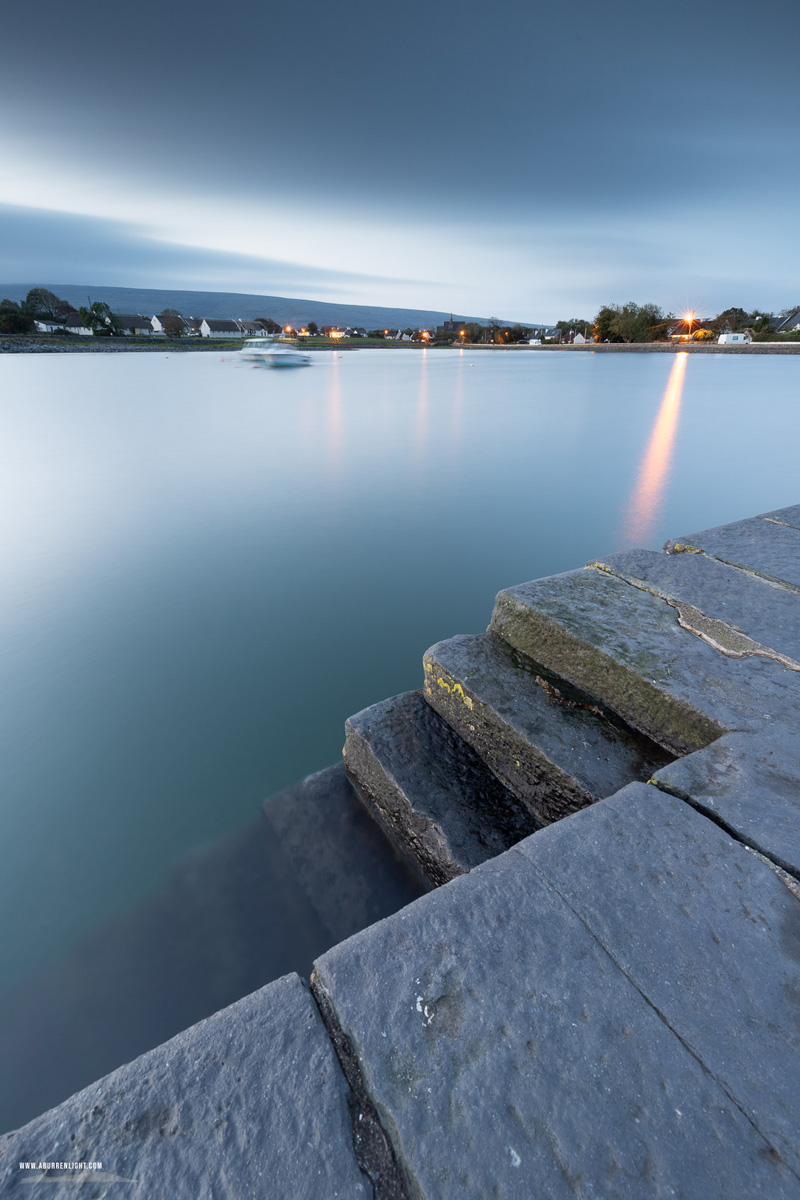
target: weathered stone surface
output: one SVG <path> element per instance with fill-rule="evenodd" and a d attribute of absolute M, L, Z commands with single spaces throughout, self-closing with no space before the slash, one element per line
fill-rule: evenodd
<path fill-rule="evenodd" d="M 732 658 L 680 626 L 677 611 L 663 600 L 598 569 L 590 568 L 522 584 L 498 594 L 490 628 L 522 652 L 535 658 L 621 715 L 626 721 L 678 755 L 700 748 L 728 730 L 757 730 L 776 724 L 795 725 L 800 701 L 800 674 L 777 662 L 759 657 Z"/>
<path fill-rule="evenodd" d="M 770 738 L 749 734 L 728 733 L 704 749 L 677 761 L 656 772 L 655 779 L 661 786 L 686 799 L 732 831 L 737 837 L 795 875 L 800 876 L 800 750 L 795 734 L 776 729 Z"/>
<path fill-rule="evenodd" d="M 341 940 L 406 905 L 425 891 L 417 878 L 391 846 L 354 791 L 341 762 L 309 777 L 263 802 L 263 811 L 295 881 L 292 892 L 297 891 L 313 908 L 328 933 L 329 944 Z"/>
<path fill-rule="evenodd" d="M 41 1191 L 56 1200 L 80 1194 L 81 1200 L 95 1200 L 108 1192 L 138 1200 L 209 1200 L 213 1198 L 294 1197 L 318 1200 L 324 1197 L 371 1197 L 371 1187 L 354 1158 L 347 1085 L 313 999 L 297 976 L 287 976 L 192 1028 L 79 1093 L 17 1131 L 0 1139 L 0 1191 L 3 1196 L 28 1197 L 39 1193 L 30 1184 L 39 1171 L 20 1171 L 19 1162 L 101 1162 L 103 1177 L 78 1180 L 56 1171 Z"/>
<path fill-rule="evenodd" d="M 731 653 L 775 653 L 792 659 L 800 669 L 800 594 L 771 584 L 750 574 L 737 570 L 703 554 L 666 554 L 643 550 L 634 550 L 604 557 L 594 564 L 622 578 L 671 601 L 685 627 L 703 626 L 690 607 L 714 621 L 721 621 L 731 627 L 730 631 L 709 629 L 708 636 L 728 648 Z M 746 645 L 746 637 L 758 645 Z M 745 639 L 735 637 L 737 632 L 744 634 Z"/>
<path fill-rule="evenodd" d="M 582 839 L 606 801 L 540 833 L 329 952 L 317 963 L 314 986 L 335 1009 L 339 1035 L 359 1064 L 363 1082 L 413 1186 L 428 1200 L 546 1197 L 550 1200 L 680 1197 L 725 1200 L 800 1196 L 800 1182 L 772 1143 L 625 974 L 587 924 L 534 867 L 537 840 L 563 829 L 562 856 L 567 871 L 576 839 L 568 835 L 579 820 Z M 664 977 L 674 982 L 693 952 L 716 948 L 699 912 L 697 937 L 681 919 L 686 947 L 667 941 L 659 960 Z M 613 895 L 620 921 L 636 928 L 639 897 L 660 863 L 643 860 L 634 874 L 628 868 L 626 892 Z M 757 1068 L 756 1052 L 768 1035 L 747 1020 L 780 1011 L 780 1004 L 754 1011 L 747 1006 L 731 1044 Z M 716 1011 L 718 1040 L 724 1040 L 737 1008 L 735 994 Z M 713 852 L 708 863 L 675 864 L 675 885 L 699 870 L 714 870 Z M 606 883 L 596 872 L 592 882 L 602 902 Z M 784 1057 L 781 1070 L 797 1075 L 796 1067 Z M 747 913 L 738 912 L 739 925 L 747 925 Z M 722 978 L 712 994 L 725 991 Z M 697 962 L 699 978 L 708 964 Z"/>
<path fill-rule="evenodd" d="M 762 576 L 767 579 L 800 589 L 800 529 L 771 519 L 756 517 L 669 540 L 664 548 L 670 554 L 700 551 L 722 561 Z"/>
<path fill-rule="evenodd" d="M 768 866 L 683 802 L 645 785 L 633 784 L 585 814 L 579 814 L 565 826 L 554 826 L 520 845 L 519 850 L 568 904 L 630 980 L 796 1175 L 800 1175 L 800 901 Z"/>
<path fill-rule="evenodd" d="M 760 519 L 774 521 L 780 524 L 788 525 L 800 529 L 800 505 L 793 505 L 785 508 L 768 512 L 760 515 Z"/>
<path fill-rule="evenodd" d="M 477 752 L 490 768 L 544 823 L 555 820 L 619 789 L 633 779 L 646 780 L 665 759 L 658 749 L 619 722 L 613 723 L 588 697 L 553 683 L 548 672 L 527 660 L 490 633 L 474 636 L 459 636 L 437 644 L 424 654 L 425 699 Z"/>
<path fill-rule="evenodd" d="M 346 723 L 345 764 L 382 825 L 435 887 L 504 851 L 539 827 L 526 807 L 494 776 L 474 751 L 432 710 L 418 691 L 390 698 L 353 716 Z"/>

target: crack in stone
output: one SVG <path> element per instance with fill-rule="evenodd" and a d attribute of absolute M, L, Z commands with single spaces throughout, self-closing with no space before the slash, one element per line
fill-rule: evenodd
<path fill-rule="evenodd" d="M 310 981 L 312 994 L 350 1090 L 352 1099 L 351 1104 L 353 1147 L 358 1166 L 372 1184 L 374 1200 L 417 1200 L 419 1193 L 409 1179 L 395 1151 L 392 1140 L 382 1124 L 376 1109 L 366 1089 L 356 1054 L 338 1019 L 332 999 L 315 970 Z"/>
<path fill-rule="evenodd" d="M 656 1005 L 617 959 L 599 935 L 546 873 L 528 857 L 515 847 L 513 851 L 523 857 L 545 885 L 555 892 L 623 976 L 641 997 L 644 1002 L 698 1064 L 702 1070 L 722 1092 L 765 1144 L 769 1152 L 790 1171 L 793 1176 L 800 1181 L 800 1174 L 785 1157 L 774 1143 L 759 1127 L 756 1121 L 746 1110 L 726 1083 L 722 1081 L 704 1061 L 700 1054 L 674 1026 L 663 1011 Z"/>
<path fill-rule="evenodd" d="M 770 857 L 769 852 L 762 849 L 746 839 L 739 830 L 729 824 L 718 813 L 711 811 L 689 794 L 673 787 L 654 777 L 646 781 L 662 792 L 686 804 L 701 816 L 708 820 L 749 852 L 753 854 L 773 870 L 796 897 L 800 900 L 800 879 Z"/>
<path fill-rule="evenodd" d="M 792 875 L 787 871 L 772 861 L 768 856 L 751 846 L 745 844 L 744 848 L 772 870 L 784 884 L 796 899 L 800 900 L 800 882 Z"/>
<path fill-rule="evenodd" d="M 772 517 L 762 517 L 761 519 L 769 523 L 771 523 L 800 531 L 800 526 L 795 525 L 787 521 L 781 521 Z"/>
<path fill-rule="evenodd" d="M 664 545 L 664 552 L 671 555 L 684 553 L 701 554 L 706 558 L 756 579 L 768 585 L 789 591 L 795 594 L 800 594 L 800 587 L 777 577 L 748 566 L 728 560 L 718 555 L 710 554 L 698 547 L 691 546 L 691 544 L 667 541 Z"/>
<path fill-rule="evenodd" d="M 657 587 L 623 573 L 611 566 L 598 561 L 588 565 L 609 574 L 633 587 L 662 600 L 677 612 L 679 625 L 728 657 L 740 659 L 752 656 L 757 656 L 773 660 L 790 670 L 800 672 L 800 664 L 794 659 L 756 641 L 734 626 L 718 618 L 710 617 L 694 606 L 676 599 Z"/>

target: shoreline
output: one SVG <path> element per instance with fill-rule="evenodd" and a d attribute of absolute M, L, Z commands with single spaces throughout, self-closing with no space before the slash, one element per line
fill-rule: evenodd
<path fill-rule="evenodd" d="M 332 342 L 327 345 L 303 345 L 303 350 L 310 353 L 336 351 L 341 353 L 368 349 L 395 350 L 427 349 L 431 351 L 456 350 L 525 353 L 653 353 L 672 354 L 680 352 L 695 354 L 800 354 L 800 342 L 766 342 L 743 345 L 725 345 L 702 343 L 598 343 L 537 345 L 467 343 L 448 346 L 427 346 L 421 343 L 392 341 L 385 342 L 367 340 L 362 344 Z M 0 336 L 0 354 L 29 353 L 135 353 L 238 352 L 243 346 L 238 340 L 224 341 L 197 338 L 153 341 L 132 338 L 68 340 L 40 335 Z"/>

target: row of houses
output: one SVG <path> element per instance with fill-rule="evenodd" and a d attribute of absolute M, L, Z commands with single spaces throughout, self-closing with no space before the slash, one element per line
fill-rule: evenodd
<path fill-rule="evenodd" d="M 142 314 L 114 313 L 122 327 L 122 333 L 127 336 L 170 335 L 223 338 L 234 338 L 268 336 L 270 331 L 265 320 L 254 321 L 159 315 L 148 317 Z M 78 312 L 72 312 L 60 320 L 39 318 L 36 323 L 39 332 L 56 332 L 61 330 L 82 336 L 92 336 L 92 330 L 84 326 Z"/>

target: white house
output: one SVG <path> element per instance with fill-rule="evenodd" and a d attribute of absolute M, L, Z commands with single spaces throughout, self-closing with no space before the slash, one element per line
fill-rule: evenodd
<path fill-rule="evenodd" d="M 201 323 L 199 319 L 190 317 L 188 319 L 179 313 L 176 319 L 181 323 L 181 336 L 201 336 Z M 151 332 L 158 334 L 166 334 L 167 331 L 164 325 L 165 313 L 154 315 L 151 319 Z"/>
<path fill-rule="evenodd" d="M 73 311 L 60 321 L 47 318 L 36 320 L 37 331 L 45 333 L 52 333 L 61 330 L 65 330 L 70 333 L 82 336 L 92 336 L 92 329 L 83 326 L 79 312 Z"/>
<path fill-rule="evenodd" d="M 115 314 L 122 325 L 124 334 L 131 336 L 151 335 L 154 331 L 150 319 L 140 314 L 133 314 L 117 313 Z"/>
<path fill-rule="evenodd" d="M 75 312 L 70 314 L 66 319 L 64 325 L 68 333 L 75 334 L 82 336 L 93 336 L 93 331 L 91 328 L 84 326 L 79 313 Z"/>
<path fill-rule="evenodd" d="M 226 338 L 242 338 L 242 332 L 236 321 L 229 319 L 202 319 L 200 326 L 200 332 L 203 337 Z"/>
<path fill-rule="evenodd" d="M 742 332 L 733 333 L 729 332 L 720 334 L 718 340 L 718 344 L 747 344 L 751 343 L 753 339 L 752 334 L 748 329 Z"/>

